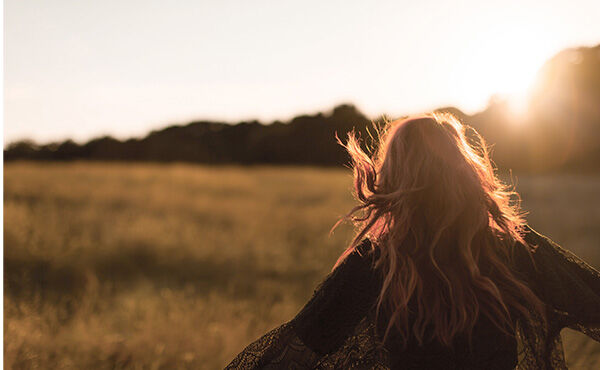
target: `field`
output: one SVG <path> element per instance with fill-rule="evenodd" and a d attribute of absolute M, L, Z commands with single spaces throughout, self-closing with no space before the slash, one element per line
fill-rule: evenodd
<path fill-rule="evenodd" d="M 211 167 L 176 164 L 168 165 L 89 163 L 52 164 L 10 163 L 4 166 L 4 364 L 6 369 L 56 368 L 149 368 L 221 368 L 248 343 L 270 329 L 292 318 L 329 270 L 352 236 L 350 226 L 340 227 L 330 238 L 327 233 L 336 220 L 354 204 L 350 192 L 351 176 L 347 169 L 320 169 L 305 167 Z M 530 225 L 599 268 L 600 264 L 600 176 L 576 175 L 516 176 Z M 580 334 L 564 330 L 565 348 L 570 368 L 600 368 L 600 345 Z"/>

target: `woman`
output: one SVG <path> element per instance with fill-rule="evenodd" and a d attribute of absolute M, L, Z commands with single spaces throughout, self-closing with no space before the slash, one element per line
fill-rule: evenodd
<path fill-rule="evenodd" d="M 350 246 L 341 256 L 330 274 L 295 318 L 266 334 L 250 345 L 234 359 L 228 368 L 262 368 L 459 369 L 566 368 L 559 331 L 566 326 L 580 331 L 600 341 L 600 273 L 526 225 L 515 202 L 510 201 L 511 194 L 495 176 L 484 141 L 474 129 L 463 126 L 453 115 L 436 113 L 389 123 L 381 133 L 377 153 L 371 158 L 362 150 L 354 133 L 350 133 L 345 147 L 352 158 L 356 196 L 361 203 L 341 220 L 350 219 L 357 225 L 357 233 Z"/>

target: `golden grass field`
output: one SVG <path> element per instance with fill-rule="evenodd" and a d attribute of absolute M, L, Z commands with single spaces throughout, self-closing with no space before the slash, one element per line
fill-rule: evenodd
<path fill-rule="evenodd" d="M 7 369 L 97 368 L 102 369 L 222 368 L 248 343 L 270 329 L 292 318 L 309 298 L 318 282 L 327 274 L 353 234 L 349 226 L 340 227 L 330 238 L 327 233 L 335 220 L 354 205 L 350 191 L 351 179 L 349 170 L 302 167 L 215 167 L 187 165 L 80 163 L 55 164 L 11 163 L 4 166 L 4 364 Z M 596 266 L 600 266 L 600 175 L 525 175 L 517 177 L 517 190 L 521 192 L 530 225 Z M 566 355 L 571 368 L 600 368 L 600 345 L 577 333 L 564 331 Z"/>

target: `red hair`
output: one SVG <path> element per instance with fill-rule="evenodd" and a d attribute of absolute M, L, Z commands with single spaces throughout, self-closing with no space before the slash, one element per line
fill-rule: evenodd
<path fill-rule="evenodd" d="M 368 237 L 379 251 L 375 267 L 382 272 L 383 282 L 377 301 L 377 314 L 384 308 L 389 316 L 384 342 L 392 328 L 396 327 L 405 341 L 411 334 L 420 344 L 433 339 L 450 346 L 454 337 L 462 332 L 470 335 L 480 315 L 484 315 L 503 332 L 514 333 L 515 323 L 511 313 L 517 312 L 531 319 L 533 311 L 544 317 L 543 304 L 527 285 L 516 277 L 509 268 L 510 250 L 518 242 L 527 245 L 522 238 L 524 221 L 517 202 L 511 202 L 511 195 L 518 195 L 500 182 L 495 173 L 484 140 L 474 129 L 464 125 L 455 117 L 446 113 L 435 113 L 387 123 L 382 130 L 378 129 L 378 147 L 372 157 L 363 151 L 354 132 L 350 132 L 345 146 L 353 163 L 355 196 L 360 203 L 334 225 L 349 219 L 355 223 L 357 233 L 349 247 L 339 258 L 334 269 L 353 251 L 363 238 Z M 414 303 L 414 309 L 409 312 L 409 301 Z M 409 313 L 414 319 L 409 325 Z M 472 135 L 467 137 L 467 127 Z"/>

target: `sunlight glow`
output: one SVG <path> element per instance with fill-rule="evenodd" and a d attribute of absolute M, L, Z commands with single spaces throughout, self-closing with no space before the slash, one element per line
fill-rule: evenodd
<path fill-rule="evenodd" d="M 509 102 L 515 113 L 526 111 L 527 90 L 543 62 L 565 48 L 597 45 L 600 25 L 593 15 L 600 14 L 600 1 L 553 2 L 530 0 L 493 2 L 472 0 L 407 2 L 399 1 L 233 1 L 134 1 L 8 0 L 4 2 L 4 88 L 4 144 L 26 138 L 42 143 L 70 138 L 80 142 L 108 134 L 120 139 L 142 136 L 159 127 L 199 120 L 236 122 L 255 119 L 267 124 L 276 120 L 285 122 L 298 115 L 324 112 L 341 103 L 353 103 L 369 118 L 386 114 L 395 117 L 452 106 L 470 115 L 483 111 L 493 95 Z"/>
<path fill-rule="evenodd" d="M 464 54 L 461 74 L 464 78 L 461 84 L 463 99 L 469 105 L 482 104 L 481 99 L 495 95 L 507 101 L 512 113 L 519 115 L 524 114 L 527 108 L 527 100 L 533 82 L 538 71 L 545 61 L 555 53 L 553 49 L 544 45 L 541 40 L 545 39 L 529 31 L 527 23 L 520 26 L 514 24 L 509 27 L 492 29 L 479 35 L 477 42 L 467 46 Z"/>

